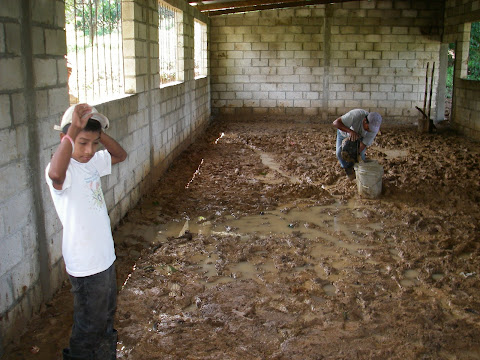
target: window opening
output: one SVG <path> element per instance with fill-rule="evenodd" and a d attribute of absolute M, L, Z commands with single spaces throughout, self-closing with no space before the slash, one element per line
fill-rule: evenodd
<path fill-rule="evenodd" d="M 70 103 L 86 102 L 91 103 L 101 103 L 124 94 L 124 73 L 121 16 L 121 0 L 66 0 L 65 5 L 66 25 L 68 84 L 70 99 Z"/>
<path fill-rule="evenodd" d="M 447 70 L 446 83 L 446 98 L 450 98 L 452 97 L 453 89 L 454 67 L 455 63 L 455 43 L 449 43 L 448 52 Z"/>
<path fill-rule="evenodd" d="M 206 24 L 195 19 L 194 26 L 194 46 L 195 50 L 194 54 L 195 72 L 195 77 L 207 76 L 207 28 Z"/>
<path fill-rule="evenodd" d="M 472 22 L 471 25 L 470 35 L 469 50 L 467 70 L 467 79 L 472 80 L 480 80 L 480 22 Z"/>
<path fill-rule="evenodd" d="M 159 5 L 159 54 L 160 76 L 160 84 L 163 85 L 171 83 L 175 83 L 179 81 L 183 81 L 183 28 L 182 24 L 183 20 L 183 13 L 179 10 L 160 0 Z"/>
<path fill-rule="evenodd" d="M 455 69 L 456 47 L 456 42 L 448 43 L 447 64 L 445 84 L 444 112 L 444 120 L 451 120 L 452 107 L 453 89 Z"/>

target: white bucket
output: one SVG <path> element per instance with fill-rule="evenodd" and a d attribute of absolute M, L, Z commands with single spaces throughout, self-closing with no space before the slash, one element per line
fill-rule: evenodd
<path fill-rule="evenodd" d="M 367 160 L 367 161 L 354 164 L 354 168 L 356 173 L 356 178 L 358 190 L 359 194 L 368 198 L 377 198 L 381 194 L 382 188 L 383 166 L 379 164 L 377 160 Z"/>

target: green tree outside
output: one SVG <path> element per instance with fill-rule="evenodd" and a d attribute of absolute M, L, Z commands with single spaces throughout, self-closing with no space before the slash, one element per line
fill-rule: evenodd
<path fill-rule="evenodd" d="M 65 6 L 66 20 L 66 24 L 74 24 L 77 31 L 81 31 L 85 37 L 89 38 L 91 44 L 93 44 L 95 37 L 110 34 L 115 30 L 121 15 L 121 6 L 119 0 L 66 0 Z"/>
<path fill-rule="evenodd" d="M 471 24 L 471 32 L 469 52 L 467 74 L 467 79 L 472 80 L 480 80 L 480 22 L 475 22 Z"/>

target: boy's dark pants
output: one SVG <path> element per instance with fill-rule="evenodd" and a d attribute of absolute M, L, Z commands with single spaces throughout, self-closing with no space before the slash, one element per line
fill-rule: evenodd
<path fill-rule="evenodd" d="M 114 317 L 116 306 L 116 280 L 115 263 L 110 268 L 100 273 L 85 277 L 75 277 L 69 276 L 72 287 L 72 292 L 74 296 L 74 321 L 70 341 L 70 348 L 64 350 L 63 355 L 65 360 L 75 359 L 102 360 L 107 360 L 116 359 L 117 334 L 113 327 Z"/>

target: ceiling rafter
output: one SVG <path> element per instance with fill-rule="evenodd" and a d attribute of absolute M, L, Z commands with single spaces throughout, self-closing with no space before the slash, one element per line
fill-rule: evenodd
<path fill-rule="evenodd" d="M 299 7 L 311 5 L 315 5 L 359 1 L 361 0 L 235 0 L 231 1 L 227 0 L 199 1 L 190 0 L 189 3 L 198 8 L 201 12 L 206 13 L 210 16 L 215 16 L 234 13 L 255 11 L 272 9 L 294 7 Z"/>
<path fill-rule="evenodd" d="M 245 0 L 243 1 L 233 1 L 223 2 L 205 3 L 197 5 L 197 7 L 201 12 L 205 11 L 220 10 L 232 8 L 242 8 L 254 6 L 274 4 L 278 4 L 296 2 L 300 0 Z"/>

